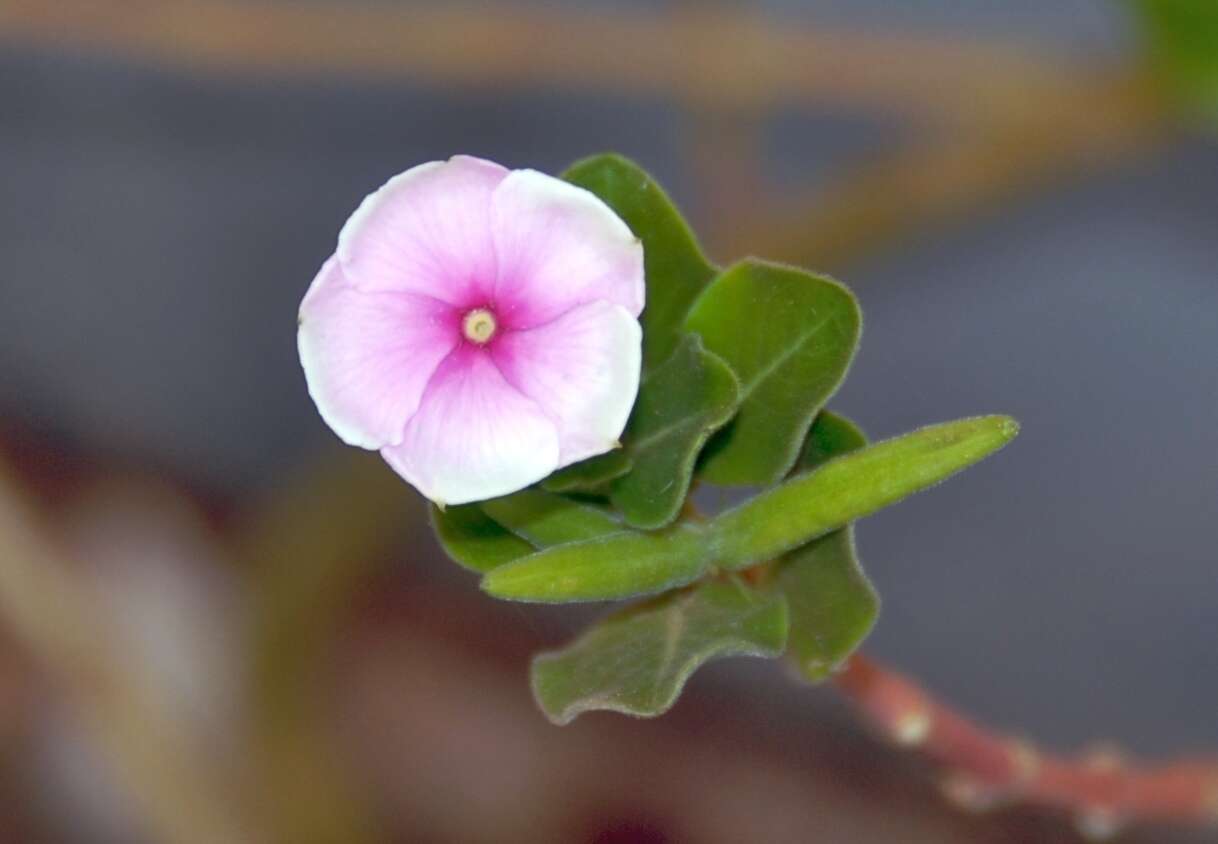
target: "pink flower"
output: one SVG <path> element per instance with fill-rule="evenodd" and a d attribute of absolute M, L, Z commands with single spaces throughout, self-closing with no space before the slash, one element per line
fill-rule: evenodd
<path fill-rule="evenodd" d="M 559 467 L 614 449 L 635 400 L 640 375 L 641 331 L 637 318 L 644 305 L 643 247 L 620 218 L 592 193 L 532 170 L 513 171 L 477 158 L 457 156 L 448 161 L 425 163 L 399 174 L 365 200 L 341 230 L 336 252 L 323 266 L 301 303 L 298 345 L 310 393 L 326 423 L 348 444 L 378 450 L 396 471 L 434 502 L 456 504 L 508 494 L 544 478 Z"/>

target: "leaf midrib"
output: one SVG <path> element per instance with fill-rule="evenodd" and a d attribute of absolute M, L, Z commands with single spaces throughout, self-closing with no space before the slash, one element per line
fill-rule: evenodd
<path fill-rule="evenodd" d="M 761 368 L 748 382 L 742 382 L 740 395 L 741 403 L 753 393 L 761 383 L 773 375 L 780 367 L 797 354 L 801 347 L 836 317 L 837 313 L 830 313 L 816 323 L 793 342 L 790 347 Z"/>
<path fill-rule="evenodd" d="M 629 444 L 629 450 L 631 454 L 635 454 L 674 434 L 687 427 L 696 428 L 702 428 L 717 421 L 723 413 L 712 414 L 704 412 L 683 417 L 649 434 L 643 438 Z"/>

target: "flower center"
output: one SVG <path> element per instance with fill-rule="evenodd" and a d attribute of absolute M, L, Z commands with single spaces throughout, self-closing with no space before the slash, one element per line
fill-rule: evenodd
<path fill-rule="evenodd" d="M 465 315 L 463 322 L 463 332 L 466 339 L 478 345 L 482 345 L 488 342 L 495 334 L 497 330 L 497 323 L 493 313 L 489 309 L 480 308 L 471 311 Z"/>

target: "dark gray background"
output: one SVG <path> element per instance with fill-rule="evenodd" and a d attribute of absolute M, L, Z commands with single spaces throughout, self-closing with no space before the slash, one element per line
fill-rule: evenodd
<path fill-rule="evenodd" d="M 1009 450 L 955 481 L 863 523 L 859 532 L 863 560 L 885 599 L 885 612 L 869 646 L 986 720 L 1066 746 L 1111 736 L 1147 754 L 1218 745 L 1218 354 L 1218 145 L 1199 134 L 1109 175 L 1067 185 L 844 269 L 865 307 L 864 346 L 836 406 L 878 437 L 961 415 L 1007 411 L 1022 419 L 1025 432 Z M 681 126 L 669 103 L 544 91 L 467 94 L 333 80 L 245 81 L 199 78 L 101 56 L 0 46 L 0 415 L 102 452 L 160 465 L 239 497 L 256 494 L 333 441 L 306 397 L 295 348 L 295 306 L 346 216 L 365 193 L 408 165 L 462 151 L 552 171 L 589 152 L 612 148 L 633 156 L 660 177 L 699 220 L 679 146 Z M 1128 47 L 1119 5 L 1106 2 L 841 2 L 760 4 L 777 16 L 809 14 L 827 22 L 1009 36 L 1105 59 Z M 866 116 L 788 113 L 771 121 L 767 167 L 775 186 L 792 179 L 811 183 L 865 153 L 892 144 L 899 130 Z M 791 687 L 768 672 L 765 688 L 777 695 Z"/>

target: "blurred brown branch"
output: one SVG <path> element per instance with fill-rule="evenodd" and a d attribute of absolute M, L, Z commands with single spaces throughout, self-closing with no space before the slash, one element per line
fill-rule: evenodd
<path fill-rule="evenodd" d="M 1062 56 L 1038 53 L 1011 44 L 923 34 L 827 31 L 792 21 L 780 26 L 742 8 L 686 3 L 666 14 L 438 5 L 239 3 L 228 0 L 13 0 L 0 7 L 0 39 L 113 51 L 125 56 L 208 72 L 281 74 L 310 78 L 339 73 L 462 88 L 558 88 L 583 92 L 671 98 L 687 110 L 693 123 L 686 131 L 690 158 L 713 212 L 708 240 L 724 258 L 752 254 L 834 268 L 888 240 L 971 213 L 981 206 L 1041 187 L 1051 179 L 1116 163 L 1164 138 L 1171 123 L 1165 103 L 1138 68 L 1094 73 Z M 785 105 L 874 110 L 939 125 L 925 140 L 850 170 L 830 189 L 778 201 L 767 200 L 757 163 L 759 128 L 768 112 Z M 729 209 L 751 207 L 746 223 Z"/>
<path fill-rule="evenodd" d="M 1048 93 L 1032 102 L 1009 102 L 1007 113 L 983 125 L 901 148 L 887 156 L 849 171 L 828 189 L 783 202 L 765 204 L 762 211 L 742 218 L 745 224 L 721 230 L 717 239 L 726 255 L 752 254 L 833 269 L 900 237 L 965 218 L 987 207 L 1040 190 L 1058 179 L 1086 175 L 1130 159 L 1170 137 L 1175 124 L 1158 88 L 1139 71 L 1103 74 Z"/>
<path fill-rule="evenodd" d="M 10 0 L 0 7 L 0 38 L 52 45 L 107 49 L 136 58 L 213 71 L 292 74 L 314 77 L 336 72 L 441 85 L 484 88 L 537 87 L 670 98 L 730 109 L 794 104 L 877 109 L 919 117 L 981 118 L 1010 100 L 1025 102 L 1070 80 L 1072 63 L 1056 56 L 1036 54 L 1009 44 L 920 35 L 820 31 L 798 23 L 772 24 L 745 10 L 686 5 L 669 14 L 579 11 L 557 7 L 492 7 L 461 4 L 345 4 L 241 3 L 225 0 Z"/>
<path fill-rule="evenodd" d="M 209 763 L 194 740 L 169 713 L 160 688 L 115 650 L 116 637 L 71 574 L 71 566 L 40 529 L 38 516 L 17 490 L 4 466 L 0 466 L 0 619 L 38 664 L 65 691 L 79 716 L 112 758 L 158 840 L 180 844 L 260 841 L 242 815 L 238 786 Z"/>
<path fill-rule="evenodd" d="M 1115 752 L 1101 752 L 1073 760 L 1044 752 L 1021 740 L 991 732 L 949 708 L 908 679 L 862 655 L 855 655 L 835 678 L 835 684 L 873 724 L 899 744 L 918 749 L 947 768 L 946 795 L 964 807 L 975 811 L 1019 802 L 1073 813 L 1081 831 L 1090 837 L 1108 837 L 1128 822 L 1153 821 L 1218 826 L 1218 760 L 1183 760 L 1145 767 L 1128 764 Z"/>

